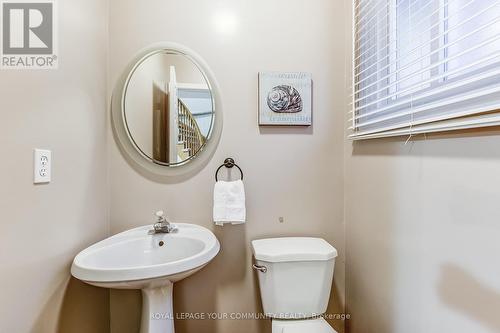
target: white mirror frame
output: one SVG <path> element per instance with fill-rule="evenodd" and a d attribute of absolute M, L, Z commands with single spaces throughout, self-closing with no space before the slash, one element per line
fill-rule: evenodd
<path fill-rule="evenodd" d="M 180 176 L 198 171 L 207 163 L 216 151 L 222 133 L 223 123 L 223 117 L 222 104 L 219 87 L 214 75 L 204 60 L 196 53 L 190 49 L 180 44 L 168 42 L 161 42 L 149 46 L 139 51 L 128 65 L 119 79 L 113 92 L 111 110 L 111 121 L 115 136 L 128 160 L 141 169 L 158 176 Z M 167 166 L 154 163 L 140 152 L 132 141 L 123 116 L 123 105 L 126 86 L 132 72 L 139 62 L 146 57 L 161 50 L 170 51 L 185 55 L 190 59 L 201 69 L 208 80 L 215 106 L 215 119 L 211 134 L 204 147 L 198 152 L 196 156 L 190 159 L 185 163 L 173 166 Z"/>

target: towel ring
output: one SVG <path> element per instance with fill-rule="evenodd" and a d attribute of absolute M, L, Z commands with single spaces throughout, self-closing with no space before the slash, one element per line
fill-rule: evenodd
<path fill-rule="evenodd" d="M 215 175 L 215 180 L 218 181 L 218 173 L 221 168 L 224 167 L 231 169 L 232 168 L 235 166 L 237 167 L 241 174 L 241 180 L 243 180 L 243 172 L 241 168 L 236 164 L 233 158 L 227 158 L 224 160 L 224 164 L 223 164 L 217 168 Z"/>

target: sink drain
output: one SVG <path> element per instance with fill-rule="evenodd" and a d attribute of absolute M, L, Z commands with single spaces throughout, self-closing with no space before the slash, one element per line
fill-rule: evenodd
<path fill-rule="evenodd" d="M 164 241 L 160 241 L 159 244 L 160 247 L 164 245 Z"/>

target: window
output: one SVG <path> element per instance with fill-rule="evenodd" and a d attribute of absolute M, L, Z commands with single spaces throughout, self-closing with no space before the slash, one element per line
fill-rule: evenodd
<path fill-rule="evenodd" d="M 353 77 L 352 116 L 349 121 L 352 139 L 363 139 L 387 136 L 406 135 L 440 131 L 500 125 L 500 0 L 353 0 Z"/>

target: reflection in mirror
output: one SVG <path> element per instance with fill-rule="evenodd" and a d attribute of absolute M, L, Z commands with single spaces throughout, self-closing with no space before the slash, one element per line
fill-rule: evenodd
<path fill-rule="evenodd" d="M 129 76 L 124 92 L 123 109 L 123 114 L 127 131 L 133 143 L 143 156 L 158 164 L 172 166 L 184 164 L 201 152 L 210 137 L 215 117 L 214 102 L 209 83 L 206 76 L 194 62 L 186 55 L 169 50 L 159 50 L 143 58 L 134 68 Z"/>

